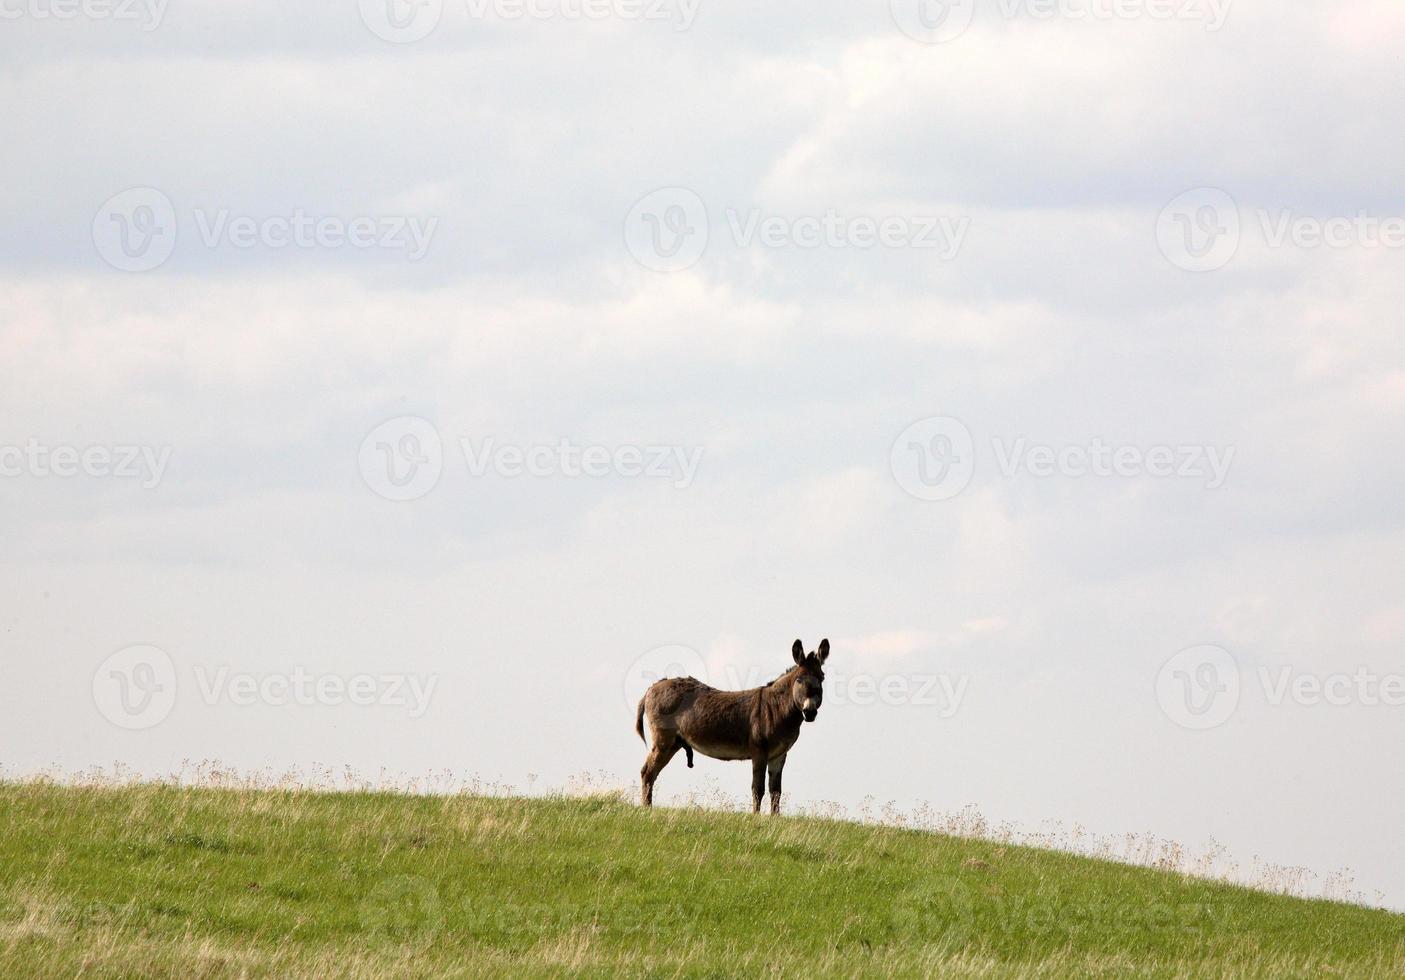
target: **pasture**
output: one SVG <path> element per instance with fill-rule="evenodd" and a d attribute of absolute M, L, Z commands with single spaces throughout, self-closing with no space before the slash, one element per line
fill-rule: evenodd
<path fill-rule="evenodd" d="M 156 785 L 70 787 L 33 781 L 0 784 L 0 976 L 278 977 L 672 976 L 1267 977 L 1384 977 L 1405 975 L 1405 917 L 1348 904 L 1275 895 L 1179 874 L 983 840 L 811 817 L 770 817 L 687 808 L 646 810 L 609 796 L 537 798 L 260 789 L 195 789 Z"/>

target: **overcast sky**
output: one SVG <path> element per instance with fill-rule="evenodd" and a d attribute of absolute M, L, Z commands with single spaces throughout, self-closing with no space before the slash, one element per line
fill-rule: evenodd
<path fill-rule="evenodd" d="M 542 789 L 589 771 L 632 785 L 645 752 L 633 732 L 633 702 L 648 679 L 675 668 L 726 687 L 763 683 L 787 667 L 791 641 L 833 640 L 826 704 L 791 756 L 785 788 L 798 801 L 977 804 L 990 820 L 1141 832 L 1328 873 L 1349 867 L 1359 888 L 1405 907 L 1405 800 L 1394 755 L 1405 727 L 1404 193 L 1405 14 L 1397 0 L 993 0 L 972 5 L 661 0 L 332 0 L 325 4 L 0 0 L 0 697 L 0 763 L 9 774 L 122 763 L 151 774 L 210 759 L 241 769 L 321 764 L 411 774 L 442 770 Z M 662 801 L 714 785 L 743 798 L 747 767 L 702 760 L 660 777 Z"/>

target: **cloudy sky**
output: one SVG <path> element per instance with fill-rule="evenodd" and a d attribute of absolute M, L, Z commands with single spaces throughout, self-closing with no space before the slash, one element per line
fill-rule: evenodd
<path fill-rule="evenodd" d="M 588 772 L 631 783 L 642 760 L 632 706 L 646 681 L 676 668 L 729 687 L 765 682 L 786 667 L 791 640 L 833 640 L 825 708 L 792 755 L 785 787 L 794 800 L 979 806 L 990 820 L 1141 832 L 1323 872 L 1349 868 L 1366 894 L 1405 907 L 1405 800 L 1391 755 L 1405 727 L 1404 277 L 1404 12 L 1395 0 L 1012 0 L 747 4 L 734 0 L 346 0 L 292 6 L 267 0 L 0 0 L 0 654 L 0 763 L 9 775 L 121 763 L 152 774 L 211 759 L 239 769 L 322 765 L 409 774 L 443 770 L 542 789 Z M 746 767 L 703 760 L 662 775 L 663 801 L 715 785 L 742 798 Z"/>

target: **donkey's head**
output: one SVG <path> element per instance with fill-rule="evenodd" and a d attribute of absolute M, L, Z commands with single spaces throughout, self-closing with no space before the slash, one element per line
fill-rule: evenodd
<path fill-rule="evenodd" d="M 822 686 L 824 678 L 822 667 L 829 655 L 829 639 L 822 640 L 817 651 L 806 654 L 801 640 L 797 639 L 793 645 L 792 655 L 798 669 L 791 671 L 790 697 L 795 705 L 801 712 L 805 721 L 811 722 L 815 720 L 823 698 Z"/>

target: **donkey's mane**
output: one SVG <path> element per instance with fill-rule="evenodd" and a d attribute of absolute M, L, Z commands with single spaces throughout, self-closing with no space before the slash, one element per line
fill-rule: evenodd
<path fill-rule="evenodd" d="M 773 687 L 790 678 L 802 670 L 798 665 L 788 669 L 761 688 L 763 690 Z"/>
<path fill-rule="evenodd" d="M 771 687 L 799 672 L 807 672 L 806 666 L 796 665 L 788 669 L 763 687 Z M 822 682 L 824 679 L 824 674 L 822 669 L 817 665 L 813 665 L 813 670 Z"/>
<path fill-rule="evenodd" d="M 777 684 L 792 672 L 788 671 L 770 684 L 755 690 L 755 700 L 753 710 L 753 724 L 758 724 L 762 731 L 771 731 L 780 723 L 782 718 L 798 710 L 791 702 L 784 689 Z"/>
<path fill-rule="evenodd" d="M 754 710 L 759 712 L 758 718 L 766 729 L 771 729 L 787 716 L 799 716 L 799 708 L 789 698 L 781 683 L 798 675 L 814 671 L 823 679 L 823 674 L 817 663 L 807 657 L 807 663 L 803 665 L 798 664 L 790 668 L 766 685 L 755 690 L 757 701 Z"/>

